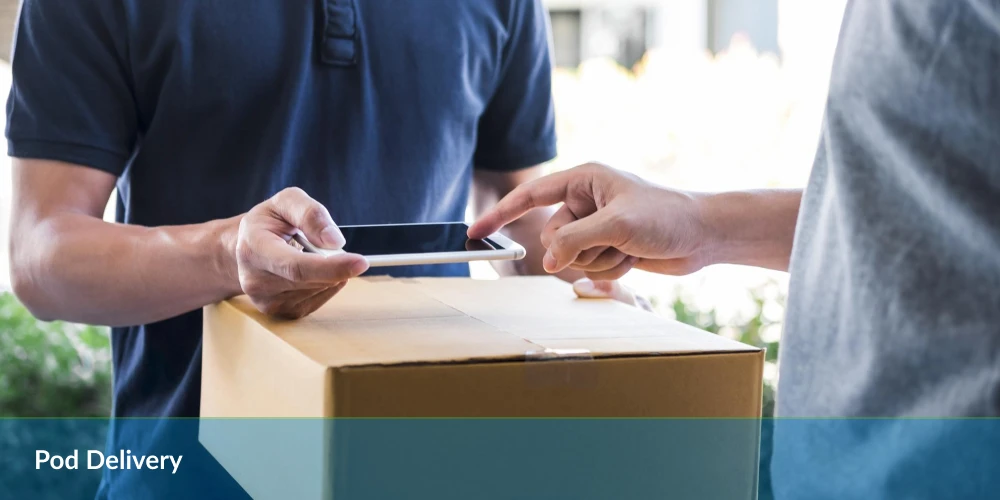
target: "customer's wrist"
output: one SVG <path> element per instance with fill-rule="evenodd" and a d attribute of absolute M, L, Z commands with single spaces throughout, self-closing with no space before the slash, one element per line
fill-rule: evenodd
<path fill-rule="evenodd" d="M 704 195 L 699 202 L 699 211 L 704 231 L 704 251 L 710 264 L 726 264 L 745 265 L 781 269 L 786 268 L 794 234 L 798 202 L 801 195 L 798 191 L 759 190 L 755 191 L 735 191 Z"/>
<path fill-rule="evenodd" d="M 703 267 L 716 264 L 726 263 L 727 253 L 726 244 L 732 238 L 727 233 L 728 222 L 725 217 L 724 212 L 726 202 L 722 194 L 710 193 L 692 193 L 696 223 L 697 258 Z"/>

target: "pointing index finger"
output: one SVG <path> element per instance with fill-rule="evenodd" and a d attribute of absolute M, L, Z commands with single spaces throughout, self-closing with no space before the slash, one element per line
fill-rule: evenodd
<path fill-rule="evenodd" d="M 469 229 L 468 236 L 473 239 L 483 239 L 495 233 L 503 227 L 521 217 L 534 208 L 549 206 L 561 203 L 566 201 L 571 172 L 566 171 L 554 174 L 520 185 L 503 198 L 492 208 L 480 217 Z"/>

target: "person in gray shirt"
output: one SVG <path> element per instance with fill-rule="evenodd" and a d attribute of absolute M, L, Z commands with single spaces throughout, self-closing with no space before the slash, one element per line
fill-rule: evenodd
<path fill-rule="evenodd" d="M 564 203 L 543 232 L 546 270 L 580 269 L 595 279 L 616 279 L 633 268 L 674 275 L 690 273 L 710 264 L 731 263 L 787 270 L 791 273 L 787 318 L 783 334 L 777 416 L 814 418 L 776 422 L 771 479 L 776 498 L 994 498 L 1000 483 L 1000 421 L 963 420 L 952 417 L 996 417 L 1000 412 L 1000 0 L 861 0 L 848 3 L 841 32 L 817 157 L 808 187 L 803 191 L 765 191 L 704 194 L 666 189 L 601 165 L 589 164 L 519 187 L 479 220 L 469 231 L 473 238 L 489 234 L 534 207 Z"/>

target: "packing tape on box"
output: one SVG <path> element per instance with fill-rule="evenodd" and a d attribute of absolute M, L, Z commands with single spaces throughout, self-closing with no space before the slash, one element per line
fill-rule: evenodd
<path fill-rule="evenodd" d="M 545 348 L 541 350 L 533 350 L 525 352 L 525 384 L 535 388 L 543 389 L 548 388 L 591 388 L 597 386 L 598 372 L 597 364 L 591 351 L 584 349 L 551 349 Z"/>

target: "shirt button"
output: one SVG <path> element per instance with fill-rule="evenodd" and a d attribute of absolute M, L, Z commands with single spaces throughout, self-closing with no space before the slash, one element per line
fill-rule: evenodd
<path fill-rule="evenodd" d="M 327 5 L 327 21 L 325 33 L 327 36 L 342 37 L 352 37 L 355 33 L 355 14 L 352 6 L 332 5 Z"/>
<path fill-rule="evenodd" d="M 323 42 L 323 53 L 322 55 L 324 62 L 331 64 L 352 64 L 355 62 L 356 52 L 355 42 L 353 38 L 342 38 L 326 37 Z"/>

